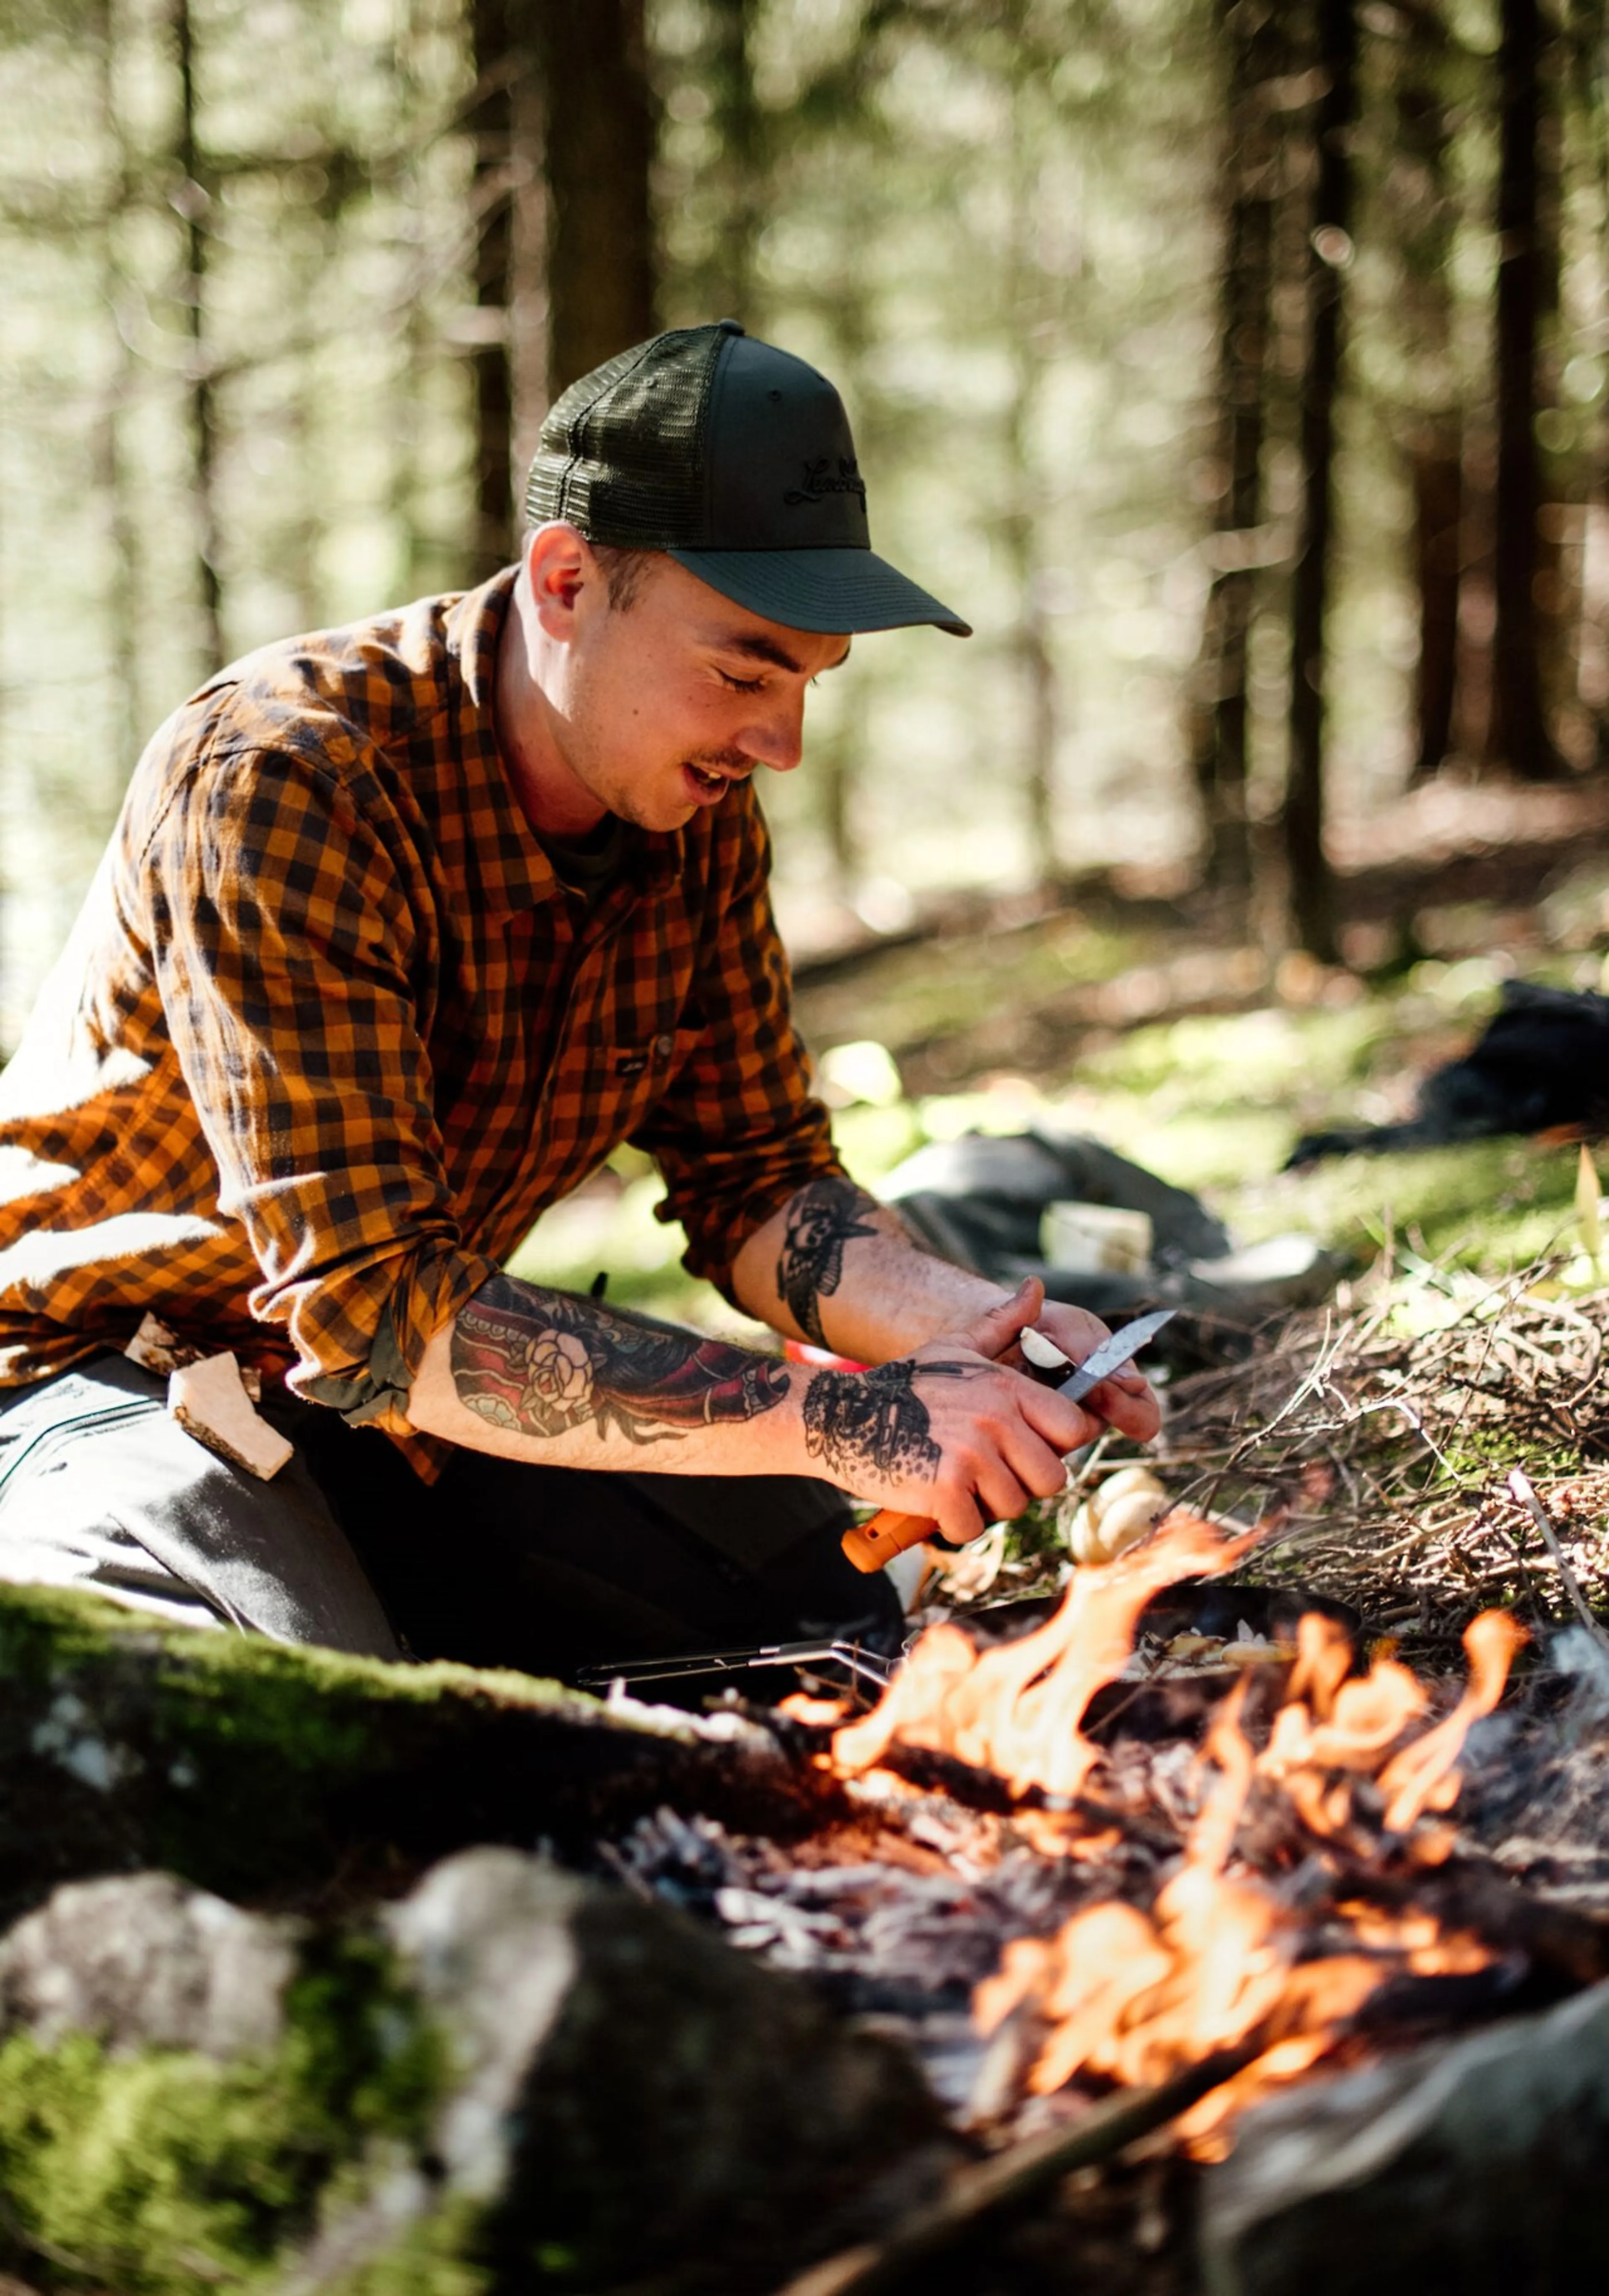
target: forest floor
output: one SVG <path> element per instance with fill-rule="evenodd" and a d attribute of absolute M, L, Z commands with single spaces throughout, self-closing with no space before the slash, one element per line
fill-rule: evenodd
<path fill-rule="evenodd" d="M 1297 1136 L 1326 1126 L 1388 1121 L 1408 1113 L 1419 1078 L 1474 1042 L 1507 977 L 1597 988 L 1609 952 L 1609 800 L 1597 787 L 1451 791 L 1434 785 L 1347 840 L 1340 885 L 1346 967 L 1325 968 L 1299 955 L 1273 955 L 1255 921 L 1236 926 L 1205 897 L 1146 886 L 1116 872 L 1033 896 L 954 896 L 900 940 L 852 950 L 799 967 L 796 1006 L 847 1166 L 870 1188 L 924 1142 L 1046 1122 L 1102 1139 L 1171 1181 L 1200 1192 L 1240 1245 L 1287 1231 L 1315 1235 L 1363 1270 L 1384 1251 L 1498 1274 L 1572 1245 L 1578 1151 L 1516 1138 L 1386 1157 L 1349 1156 L 1297 1174 L 1280 1169 Z M 612 1297 L 729 1331 L 741 1327 L 730 1308 L 680 1270 L 681 1232 L 653 1218 L 660 1188 L 645 1159 L 626 1148 L 582 1193 L 546 1216 L 515 1262 L 518 1272 L 582 1289 L 607 1267 Z"/>

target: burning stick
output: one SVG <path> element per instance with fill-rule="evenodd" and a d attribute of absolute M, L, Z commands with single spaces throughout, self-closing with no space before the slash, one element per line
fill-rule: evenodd
<path fill-rule="evenodd" d="M 972 2233 L 993 2215 L 1031 2199 L 1073 2171 L 1103 2162 L 1188 2110 L 1245 2068 L 1256 2050 L 1244 2047 L 1217 2053 L 1155 2088 L 1124 2094 L 1096 2107 L 1074 2126 L 1041 2134 L 958 2176 L 939 2202 L 912 2217 L 883 2244 L 857 2247 L 812 2268 L 788 2284 L 778 2296 L 880 2296 L 904 2284 L 927 2260 Z"/>

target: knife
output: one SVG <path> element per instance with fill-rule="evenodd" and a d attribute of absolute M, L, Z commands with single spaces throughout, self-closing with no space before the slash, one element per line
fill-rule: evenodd
<path fill-rule="evenodd" d="M 841 1543 L 845 1555 L 857 1569 L 867 1574 L 882 1569 L 896 1554 L 931 1538 L 938 1528 L 933 1519 L 884 1508 L 863 1523 L 844 1532 Z M 1081 1402 L 1102 1382 L 1124 1366 L 1170 1322 L 1178 1310 L 1164 1308 L 1139 1316 L 1105 1341 L 1058 1385 L 1057 1391 L 1073 1402 Z"/>

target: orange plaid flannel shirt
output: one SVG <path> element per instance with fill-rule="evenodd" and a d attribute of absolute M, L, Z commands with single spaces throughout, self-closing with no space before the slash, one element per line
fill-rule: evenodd
<path fill-rule="evenodd" d="M 200 1343 L 284 1367 L 301 1394 L 388 1429 L 429 1474 L 442 1447 L 408 1430 L 407 1391 L 428 1341 L 502 1262 L 538 1217 L 628 1138 L 655 1156 L 668 1184 L 661 1217 L 685 1222 L 688 1267 L 723 1285 L 738 1246 L 804 1183 L 838 1166 L 789 1013 L 788 975 L 767 897 L 768 842 L 753 790 L 740 790 L 672 835 L 628 831 L 621 873 L 588 910 L 560 887 L 506 779 L 491 716 L 495 649 L 514 578 L 510 569 L 478 591 L 263 650 L 222 673 L 167 721 L 136 768 L 114 839 L 65 952 L 0 1083 L 0 1386 L 31 1382 L 129 1338 L 148 1309 Z"/>

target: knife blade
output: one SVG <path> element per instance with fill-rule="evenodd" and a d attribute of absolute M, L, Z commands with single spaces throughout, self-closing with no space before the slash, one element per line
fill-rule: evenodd
<path fill-rule="evenodd" d="M 1177 1315 L 1177 1308 L 1166 1308 L 1148 1312 L 1131 1321 L 1100 1344 L 1058 1387 L 1057 1391 L 1072 1402 L 1081 1401 L 1106 1379 L 1127 1365 Z"/>

